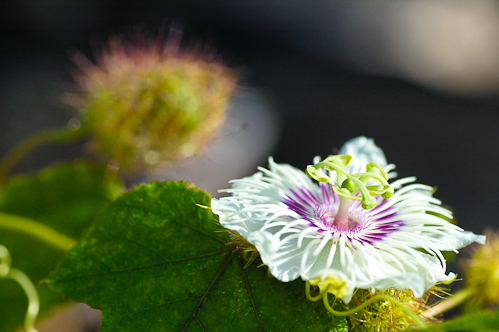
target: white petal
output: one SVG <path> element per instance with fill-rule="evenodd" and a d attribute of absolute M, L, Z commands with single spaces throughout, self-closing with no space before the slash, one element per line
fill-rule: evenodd
<path fill-rule="evenodd" d="M 441 241 L 436 244 L 436 247 L 441 251 L 454 251 L 458 249 L 464 248 L 472 243 L 485 244 L 486 239 L 486 235 L 477 235 L 471 232 L 467 231 L 456 231 L 449 234 L 444 234 L 440 233 L 434 236 L 436 240 L 437 239 Z"/>
<path fill-rule="evenodd" d="M 283 248 L 279 246 L 280 240 L 272 234 L 268 232 L 254 232 L 246 239 L 256 247 L 264 264 L 268 266 L 272 275 L 278 279 L 285 282 L 295 280 L 299 275 L 299 271 L 301 256 L 301 250 L 292 245 L 290 250 L 282 250 Z M 275 257 L 279 254 L 279 260 Z"/>
<path fill-rule="evenodd" d="M 338 153 L 351 155 L 353 158 L 349 166 L 350 169 L 353 170 L 352 173 L 356 173 L 365 171 L 365 165 L 370 162 L 375 162 L 380 166 L 384 168 L 387 166 L 387 161 L 382 149 L 375 144 L 373 139 L 360 136 L 361 137 L 354 138 L 346 142 Z"/>

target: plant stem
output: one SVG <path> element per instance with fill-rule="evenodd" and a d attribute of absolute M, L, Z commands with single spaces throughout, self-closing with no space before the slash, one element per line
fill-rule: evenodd
<path fill-rule="evenodd" d="M 421 318 L 400 301 L 390 296 L 382 294 L 379 294 L 367 300 L 358 306 L 352 309 L 345 311 L 337 311 L 332 308 L 329 303 L 328 296 L 328 288 L 320 291 L 319 295 L 312 297 L 310 294 L 310 285 L 309 281 L 306 281 L 305 288 L 306 297 L 312 301 L 316 301 L 322 298 L 326 309 L 333 314 L 337 316 L 349 316 L 363 309 L 372 303 L 378 300 L 382 300 L 391 302 L 396 305 L 402 310 L 408 314 L 418 326 L 422 329 L 427 329 L 426 325 Z"/>
<path fill-rule="evenodd" d="M 440 302 L 436 305 L 421 313 L 421 316 L 428 318 L 435 318 L 439 315 L 459 305 L 464 302 L 471 297 L 475 295 L 476 290 L 472 288 L 464 288 L 456 293 L 451 297 Z"/>
<path fill-rule="evenodd" d="M 22 233 L 30 236 L 42 241 L 51 246 L 64 252 L 67 252 L 69 248 L 76 244 L 77 241 L 43 224 L 24 217 L 2 213 L 0 211 L 0 227 Z"/>
<path fill-rule="evenodd" d="M 8 278 L 13 280 L 19 284 L 26 294 L 28 301 L 28 308 L 25 317 L 24 325 L 26 332 L 38 332 L 35 327 L 36 318 L 39 312 L 40 304 L 38 293 L 35 287 L 28 276 L 20 270 L 11 267 L 11 257 L 10 253 L 6 247 L 0 244 L 0 278 Z"/>
<path fill-rule="evenodd" d="M 393 297 L 381 294 L 375 296 L 364 302 L 359 306 L 354 308 L 347 311 L 337 311 L 332 308 L 329 303 L 327 293 L 323 298 L 324 304 L 327 310 L 333 314 L 339 316 L 349 316 L 361 310 L 366 307 L 370 304 L 378 300 L 382 300 L 391 302 L 396 305 L 402 310 L 408 314 L 418 326 L 419 328 L 423 329 L 427 329 L 426 324 L 422 321 L 420 317 L 413 312 L 405 305 L 401 302 Z"/>
<path fill-rule="evenodd" d="M 326 294 L 325 295 L 326 290 L 323 290 L 317 295 L 315 297 L 311 296 L 310 291 L 310 283 L 307 281 L 305 285 L 305 293 L 308 300 L 313 301 L 317 301 L 324 297 Z"/>
<path fill-rule="evenodd" d="M 4 183 L 7 176 L 14 166 L 28 153 L 38 147 L 45 144 L 70 142 L 81 138 L 85 135 L 86 131 L 81 128 L 75 129 L 65 128 L 38 132 L 30 136 L 22 141 L 6 154 L 0 162 L 0 185 Z"/>
<path fill-rule="evenodd" d="M 11 268 L 9 273 L 6 277 L 14 280 L 21 286 L 25 293 L 28 299 L 28 306 L 27 311 L 25 317 L 24 325 L 26 332 L 39 332 L 35 327 L 35 322 L 39 312 L 40 303 L 38 293 L 35 287 L 27 275 L 21 271 L 15 268 Z"/>

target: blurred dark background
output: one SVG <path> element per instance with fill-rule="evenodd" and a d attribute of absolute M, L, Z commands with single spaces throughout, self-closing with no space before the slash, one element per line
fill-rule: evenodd
<path fill-rule="evenodd" d="M 91 48 L 110 37 L 138 26 L 154 32 L 173 23 L 183 26 L 186 43 L 209 42 L 226 62 L 241 75 L 240 91 L 258 92 L 271 108 L 272 115 L 281 124 L 273 129 L 278 137 L 271 153 L 278 162 L 287 162 L 303 169 L 315 155 L 327 156 L 351 137 L 363 135 L 373 138 L 384 149 L 389 161 L 396 164 L 400 176 L 416 175 L 421 183 L 438 186 L 437 197 L 453 208 L 459 224 L 475 232 L 481 232 L 487 226 L 497 227 L 498 182 L 499 30 L 499 3 L 495 1 L 390 1 L 386 0 L 344 1 L 272 1 L 184 0 L 180 1 L 136 0 L 2 0 L 0 8 L 0 156 L 33 131 L 65 125 L 75 112 L 61 102 L 61 95 L 73 88 L 70 56 L 76 49 L 90 57 L 96 52 Z M 57 159 L 77 157 L 81 152 L 79 146 L 43 148 L 30 155 L 16 170 L 23 171 L 38 169 Z M 265 157 L 259 155 L 256 164 L 266 166 Z"/>

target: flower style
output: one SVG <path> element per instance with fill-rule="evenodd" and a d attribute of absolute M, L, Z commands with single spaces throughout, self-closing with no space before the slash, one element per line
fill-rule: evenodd
<path fill-rule="evenodd" d="M 391 288 L 400 290 L 411 289 L 417 298 L 438 282 L 451 282 L 456 276 L 452 273 L 446 274 L 446 263 L 441 251 L 455 251 L 473 242 L 484 243 L 486 237 L 464 231 L 443 218 L 453 218 L 449 211 L 440 206 L 440 201 L 432 197 L 432 187 L 414 183 L 415 177 L 399 179 L 389 186 L 387 179 L 393 176 L 394 165 L 388 165 L 382 150 L 370 139 L 359 137 L 346 143 L 340 151 L 349 155 L 330 156 L 321 162 L 316 158 L 314 165 L 307 168 L 307 173 L 286 164 L 277 164 L 269 157 L 269 169 L 259 168 L 260 172 L 248 177 L 231 181 L 233 187 L 224 191 L 233 195 L 212 200 L 212 211 L 220 217 L 220 223 L 226 228 L 238 233 L 256 247 L 264 264 L 268 266 L 271 274 L 278 279 L 285 282 L 294 280 L 300 277 L 309 284 L 319 286 L 321 293 L 331 293 L 348 303 L 351 299 L 355 289 L 385 290 Z M 366 173 L 359 173 L 362 168 L 366 169 Z"/>

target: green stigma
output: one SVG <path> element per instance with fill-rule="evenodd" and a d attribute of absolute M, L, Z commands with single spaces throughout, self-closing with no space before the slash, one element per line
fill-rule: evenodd
<path fill-rule="evenodd" d="M 306 174 L 317 181 L 331 184 L 334 191 L 339 195 L 350 200 L 361 200 L 363 209 L 370 209 L 376 206 L 376 202 L 375 197 L 380 195 L 384 198 L 388 198 L 392 196 L 394 192 L 393 188 L 388 182 L 388 178 L 386 172 L 378 164 L 371 162 L 366 165 L 366 169 L 365 173 L 349 174 L 345 169 L 353 157 L 349 155 L 333 155 L 314 165 L 307 165 Z M 336 172 L 337 180 L 333 179 L 328 173 L 323 171 L 322 168 L 330 172 Z M 370 185 L 366 186 L 366 182 L 373 180 L 379 184 Z"/>

